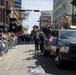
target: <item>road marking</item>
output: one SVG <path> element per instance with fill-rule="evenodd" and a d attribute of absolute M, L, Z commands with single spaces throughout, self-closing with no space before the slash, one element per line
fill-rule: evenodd
<path fill-rule="evenodd" d="M 12 51 L 8 53 L 10 54 L 4 56 L 4 57 L 0 62 L 0 63 L 4 62 L 8 60 L 15 50 Z"/>

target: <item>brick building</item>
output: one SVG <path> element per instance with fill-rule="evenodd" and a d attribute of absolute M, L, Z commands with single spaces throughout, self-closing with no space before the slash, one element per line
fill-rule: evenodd
<path fill-rule="evenodd" d="M 8 0 L 0 0 L 0 29 L 5 30 L 3 31 L 8 31 L 9 29 L 9 17 L 7 9 L 9 8 Z"/>

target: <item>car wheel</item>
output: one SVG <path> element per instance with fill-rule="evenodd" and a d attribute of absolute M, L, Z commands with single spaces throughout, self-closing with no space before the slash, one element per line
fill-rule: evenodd
<path fill-rule="evenodd" d="M 47 51 L 44 47 L 43 51 L 43 55 L 46 56 L 50 56 L 50 51 Z"/>

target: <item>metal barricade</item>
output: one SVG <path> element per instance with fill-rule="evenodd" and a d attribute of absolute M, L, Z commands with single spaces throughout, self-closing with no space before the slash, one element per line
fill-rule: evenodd
<path fill-rule="evenodd" d="M 17 45 L 18 41 L 19 40 L 15 37 L 16 38 L 10 38 L 7 40 L 5 39 L 0 41 L 0 56 L 4 54 L 2 53 L 7 53 L 9 49 L 10 49 L 14 46 Z M 4 42 L 3 43 L 3 41 L 4 41 Z"/>
<path fill-rule="evenodd" d="M 8 49 L 12 48 L 13 44 L 11 39 L 9 39 L 8 42 Z"/>
<path fill-rule="evenodd" d="M 5 53 L 14 46 L 14 42 L 13 44 L 12 39 L 7 40 L 9 41 L 4 42 L 5 46 L 3 48 L 3 52 Z"/>
<path fill-rule="evenodd" d="M 4 47 L 3 45 L 3 50 L 5 54 L 8 50 L 8 41 L 7 41 L 3 43 L 6 45 Z"/>

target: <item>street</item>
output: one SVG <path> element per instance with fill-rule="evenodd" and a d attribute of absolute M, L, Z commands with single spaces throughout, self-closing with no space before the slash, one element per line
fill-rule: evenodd
<path fill-rule="evenodd" d="M 41 65 L 44 70 L 45 70 L 45 74 L 43 75 L 76 75 L 76 69 L 74 68 L 70 68 L 70 67 L 66 69 L 66 67 L 64 68 L 57 68 L 54 61 L 54 57 L 52 56 L 47 57 L 49 56 L 46 57 L 44 56 L 39 52 L 35 52 L 34 49 L 34 44 L 28 44 L 30 43 L 26 44 L 20 44 L 9 50 L 9 52 L 2 57 L 4 59 L 0 61 L 0 75 L 33 75 L 27 72 L 28 68 L 32 68 L 30 67 L 34 68 L 40 65 Z"/>

